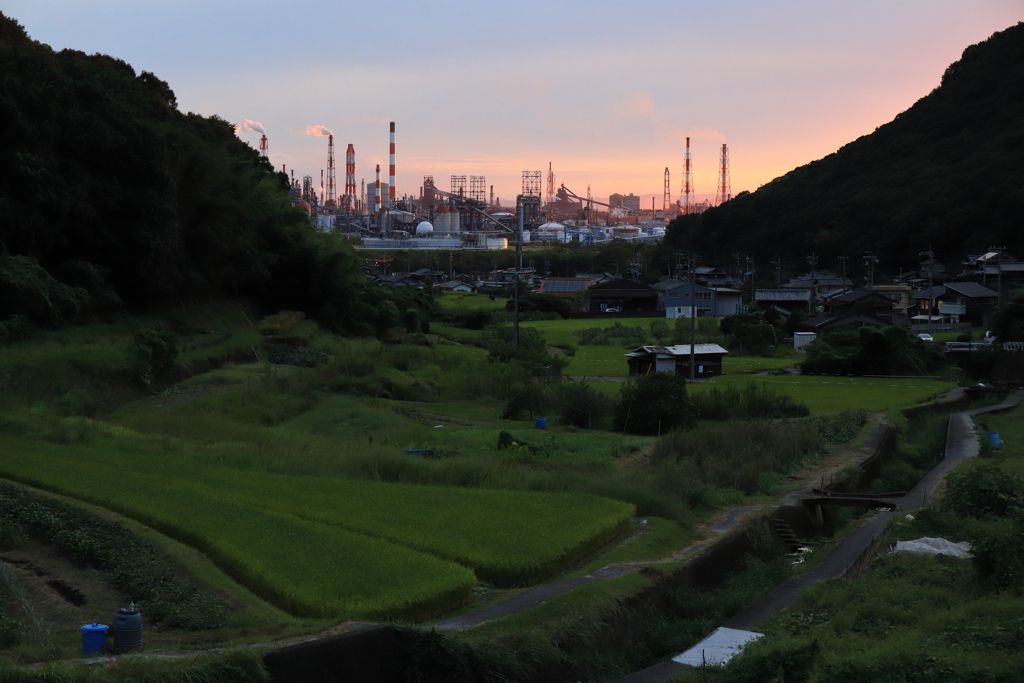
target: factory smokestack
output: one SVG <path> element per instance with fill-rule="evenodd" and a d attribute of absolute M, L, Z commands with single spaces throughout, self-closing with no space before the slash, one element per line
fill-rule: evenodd
<path fill-rule="evenodd" d="M 336 208 L 336 191 L 335 164 L 333 138 L 333 134 L 330 133 L 328 143 L 327 181 L 325 207 L 332 210 Z"/>
<path fill-rule="evenodd" d="M 381 211 L 381 191 L 380 170 L 380 166 L 378 163 L 376 167 L 375 194 L 374 199 L 374 204 L 375 214 L 379 215 Z"/>
<path fill-rule="evenodd" d="M 349 142 L 346 153 L 346 173 L 345 196 L 344 201 L 346 210 L 351 211 L 355 210 L 355 202 L 356 189 L 354 176 L 355 172 L 355 156 L 353 144 Z"/>
<path fill-rule="evenodd" d="M 268 155 L 268 139 L 266 134 L 262 134 L 259 147 L 261 156 L 266 158 Z"/>
<path fill-rule="evenodd" d="M 389 204 L 394 205 L 396 197 L 395 181 L 395 121 L 390 122 L 390 158 L 389 187 Z"/>

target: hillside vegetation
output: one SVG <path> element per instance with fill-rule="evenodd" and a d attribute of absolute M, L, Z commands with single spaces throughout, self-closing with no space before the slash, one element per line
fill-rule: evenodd
<path fill-rule="evenodd" d="M 303 310 L 335 328 L 349 323 L 363 286 L 353 250 L 341 237 L 316 233 L 304 211 L 293 208 L 287 194 L 287 178 L 234 134 L 233 125 L 219 117 L 179 112 L 173 89 L 151 72 L 137 72 L 120 58 L 65 49 L 59 52 L 30 39 L 20 25 L 0 13 L 0 322 L 17 314 L 46 327 L 118 312 L 123 304 L 135 308 L 186 301 L 215 294 L 247 294 L 267 307 Z M 373 308 L 359 319 L 373 326 Z M 382 297 L 372 291 L 371 307 Z"/>
<path fill-rule="evenodd" d="M 705 257 L 726 258 L 731 252 L 762 254 L 765 260 L 779 256 L 803 267 L 810 252 L 818 253 L 820 264 L 836 263 L 836 257 L 872 250 L 887 264 L 905 264 L 919 261 L 918 252 L 932 248 L 941 259 L 961 259 L 967 253 L 979 253 L 992 244 L 1005 246 L 1012 254 L 1024 245 L 1019 227 L 1024 219 L 1024 160 L 1019 153 L 1024 143 L 1024 24 L 1017 24 L 964 51 L 961 59 L 947 68 L 938 87 L 890 122 L 825 157 L 794 170 L 751 193 L 743 193 L 719 207 L 674 220 L 668 231 L 668 241 L 679 249 L 693 249 Z"/>

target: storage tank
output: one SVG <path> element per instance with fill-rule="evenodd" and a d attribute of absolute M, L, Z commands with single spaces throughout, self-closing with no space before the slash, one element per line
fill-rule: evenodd
<path fill-rule="evenodd" d="M 433 226 L 430 222 L 426 221 L 422 221 L 417 225 L 416 229 L 415 234 L 419 236 L 422 235 L 432 235 L 434 230 Z"/>
<path fill-rule="evenodd" d="M 442 204 L 436 209 L 433 222 L 433 229 L 439 233 L 443 234 L 448 232 L 448 213 L 446 205 Z"/>
<path fill-rule="evenodd" d="M 458 209 L 452 206 L 453 207 L 449 207 L 449 232 L 454 233 L 461 232 L 461 215 Z"/>

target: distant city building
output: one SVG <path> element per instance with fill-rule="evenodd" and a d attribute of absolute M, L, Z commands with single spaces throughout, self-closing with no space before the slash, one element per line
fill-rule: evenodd
<path fill-rule="evenodd" d="M 609 202 L 610 209 L 620 208 L 619 207 L 638 212 L 640 211 L 640 197 L 633 194 L 623 195 L 617 193 L 610 195 Z"/>

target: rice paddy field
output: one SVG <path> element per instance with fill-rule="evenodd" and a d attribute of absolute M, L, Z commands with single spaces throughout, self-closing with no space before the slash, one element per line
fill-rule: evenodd
<path fill-rule="evenodd" d="M 227 572 L 262 597 L 295 615 L 320 617 L 420 619 L 457 608 L 467 600 L 475 583 L 483 580 L 500 585 L 522 585 L 541 578 L 586 555 L 621 532 L 633 513 L 632 505 L 588 495 L 488 490 L 400 484 L 326 477 L 292 476 L 226 468 L 160 450 L 160 442 L 115 430 L 91 436 L 90 443 L 56 443 L 6 434 L 0 442 L 0 472 L 4 477 L 50 489 L 119 512 L 202 550 Z"/>

